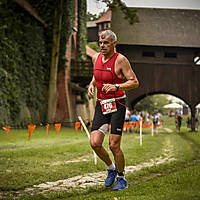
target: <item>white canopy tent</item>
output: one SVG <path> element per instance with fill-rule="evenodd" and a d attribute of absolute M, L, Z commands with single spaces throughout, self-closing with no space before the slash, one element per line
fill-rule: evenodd
<path fill-rule="evenodd" d="M 200 105 L 199 103 L 196 107 L 196 108 L 197 113 L 195 114 L 199 115 L 200 111 Z"/>
<path fill-rule="evenodd" d="M 183 106 L 177 103 L 172 103 L 170 104 L 165 105 L 162 107 L 166 108 L 173 109 L 179 108 L 183 108 Z"/>
<path fill-rule="evenodd" d="M 195 107 L 198 109 L 200 109 L 200 104 L 199 104 Z"/>

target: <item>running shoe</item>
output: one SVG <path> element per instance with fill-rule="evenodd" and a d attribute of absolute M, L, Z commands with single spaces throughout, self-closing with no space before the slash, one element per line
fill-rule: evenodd
<path fill-rule="evenodd" d="M 115 179 L 117 175 L 117 168 L 113 169 L 115 170 L 109 169 L 107 169 L 108 173 L 108 175 L 105 181 L 105 186 L 108 187 L 112 186 L 115 181 Z"/>
<path fill-rule="evenodd" d="M 117 177 L 116 185 L 114 186 L 113 190 L 122 190 L 128 187 L 127 181 L 126 181 L 125 177 Z"/>

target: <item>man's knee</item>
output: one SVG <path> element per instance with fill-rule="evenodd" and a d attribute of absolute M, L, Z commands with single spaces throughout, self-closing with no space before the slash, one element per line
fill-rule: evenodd
<path fill-rule="evenodd" d="M 102 140 L 100 138 L 96 137 L 95 136 L 91 134 L 90 141 L 90 145 L 93 149 L 97 149 L 102 147 Z"/>
<path fill-rule="evenodd" d="M 102 144 L 97 141 L 91 140 L 90 141 L 90 146 L 94 149 L 101 148 L 102 146 Z"/>
<path fill-rule="evenodd" d="M 112 153 L 116 153 L 120 151 L 120 143 L 119 142 L 115 143 L 117 142 L 110 142 L 109 147 L 112 152 Z"/>

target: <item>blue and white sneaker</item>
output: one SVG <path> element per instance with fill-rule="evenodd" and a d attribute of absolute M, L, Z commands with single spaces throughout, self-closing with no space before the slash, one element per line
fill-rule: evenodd
<path fill-rule="evenodd" d="M 117 176 L 117 168 L 113 169 L 115 170 L 109 169 L 107 169 L 108 173 L 108 175 L 105 181 L 105 186 L 108 187 L 112 186 L 114 184 L 116 176 Z"/>
<path fill-rule="evenodd" d="M 117 177 L 116 185 L 114 186 L 113 190 L 122 190 L 128 187 L 127 181 L 126 181 L 125 177 Z"/>

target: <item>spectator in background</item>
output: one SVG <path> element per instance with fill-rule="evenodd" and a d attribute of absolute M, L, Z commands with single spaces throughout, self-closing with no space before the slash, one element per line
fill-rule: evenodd
<path fill-rule="evenodd" d="M 191 121 L 189 117 L 187 119 L 187 128 L 190 128 L 191 126 Z"/>
<path fill-rule="evenodd" d="M 154 127 L 157 127 L 158 123 L 158 115 L 157 114 L 153 114 L 152 119 Z"/>
<path fill-rule="evenodd" d="M 141 119 L 142 121 L 143 117 L 141 112 L 140 111 L 137 115 L 138 120 L 140 120 Z"/>
<path fill-rule="evenodd" d="M 134 112 L 131 116 L 131 120 L 132 124 L 131 129 L 133 129 L 134 123 L 135 122 L 139 120 L 136 114 L 136 112 Z"/>
<path fill-rule="evenodd" d="M 199 120 L 198 119 L 198 115 L 196 113 L 195 120 L 195 131 L 198 131 Z"/>
<path fill-rule="evenodd" d="M 169 117 L 172 117 L 173 115 L 173 110 L 170 110 L 169 113 Z"/>
<path fill-rule="evenodd" d="M 177 131 L 180 132 L 182 122 L 182 118 L 180 114 L 178 112 L 175 116 L 175 123 Z"/>
<path fill-rule="evenodd" d="M 123 120 L 127 123 L 129 123 L 131 119 L 131 113 L 129 109 L 127 107 L 126 109 L 125 116 L 125 120 Z M 127 126 L 125 126 L 125 130 L 123 131 L 126 131 L 128 134 L 130 132 L 130 128 L 127 128 Z"/>

